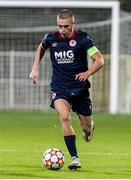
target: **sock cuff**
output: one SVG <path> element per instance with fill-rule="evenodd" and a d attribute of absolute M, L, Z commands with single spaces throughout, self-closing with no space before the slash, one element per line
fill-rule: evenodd
<path fill-rule="evenodd" d="M 67 136 L 64 136 L 64 139 L 71 139 L 71 138 L 75 139 L 76 137 L 76 135 L 71 135 Z"/>

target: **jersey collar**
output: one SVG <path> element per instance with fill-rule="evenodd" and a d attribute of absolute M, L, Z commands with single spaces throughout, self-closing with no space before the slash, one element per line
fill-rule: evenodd
<path fill-rule="evenodd" d="M 77 30 L 75 28 L 71 36 L 72 37 L 66 38 L 62 37 L 60 33 L 58 31 L 58 37 L 62 40 L 68 41 L 69 40 L 74 39 L 77 33 Z"/>

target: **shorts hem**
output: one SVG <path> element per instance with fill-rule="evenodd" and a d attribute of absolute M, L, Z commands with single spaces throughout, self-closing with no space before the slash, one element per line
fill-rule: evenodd
<path fill-rule="evenodd" d="M 68 100 L 66 100 L 68 99 L 63 97 L 59 97 L 55 99 L 54 99 L 50 105 L 51 108 L 55 109 L 54 102 L 59 99 L 64 99 L 65 100 L 70 104 Z"/>

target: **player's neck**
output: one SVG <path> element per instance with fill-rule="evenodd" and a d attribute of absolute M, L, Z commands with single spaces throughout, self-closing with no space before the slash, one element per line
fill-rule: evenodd
<path fill-rule="evenodd" d="M 74 33 L 74 29 L 73 28 L 70 34 L 69 34 L 67 38 L 68 38 L 68 39 L 72 37 Z"/>
<path fill-rule="evenodd" d="M 65 39 L 70 39 L 74 37 L 76 33 L 76 29 L 73 29 L 71 33 L 67 36 L 62 36 L 64 35 L 59 34 L 60 38 Z"/>

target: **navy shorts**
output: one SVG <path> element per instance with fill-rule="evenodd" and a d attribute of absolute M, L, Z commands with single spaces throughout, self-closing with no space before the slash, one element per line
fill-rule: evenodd
<path fill-rule="evenodd" d="M 53 109 L 54 107 L 54 101 L 58 99 L 63 99 L 67 101 L 71 106 L 72 110 L 73 111 L 77 113 L 85 116 L 89 116 L 92 115 L 92 105 L 91 100 L 90 98 L 88 89 L 86 89 L 86 90 L 77 92 L 73 93 L 75 92 L 63 92 L 65 93 L 61 92 L 57 91 L 58 92 L 51 92 L 51 105 L 50 105 Z"/>

